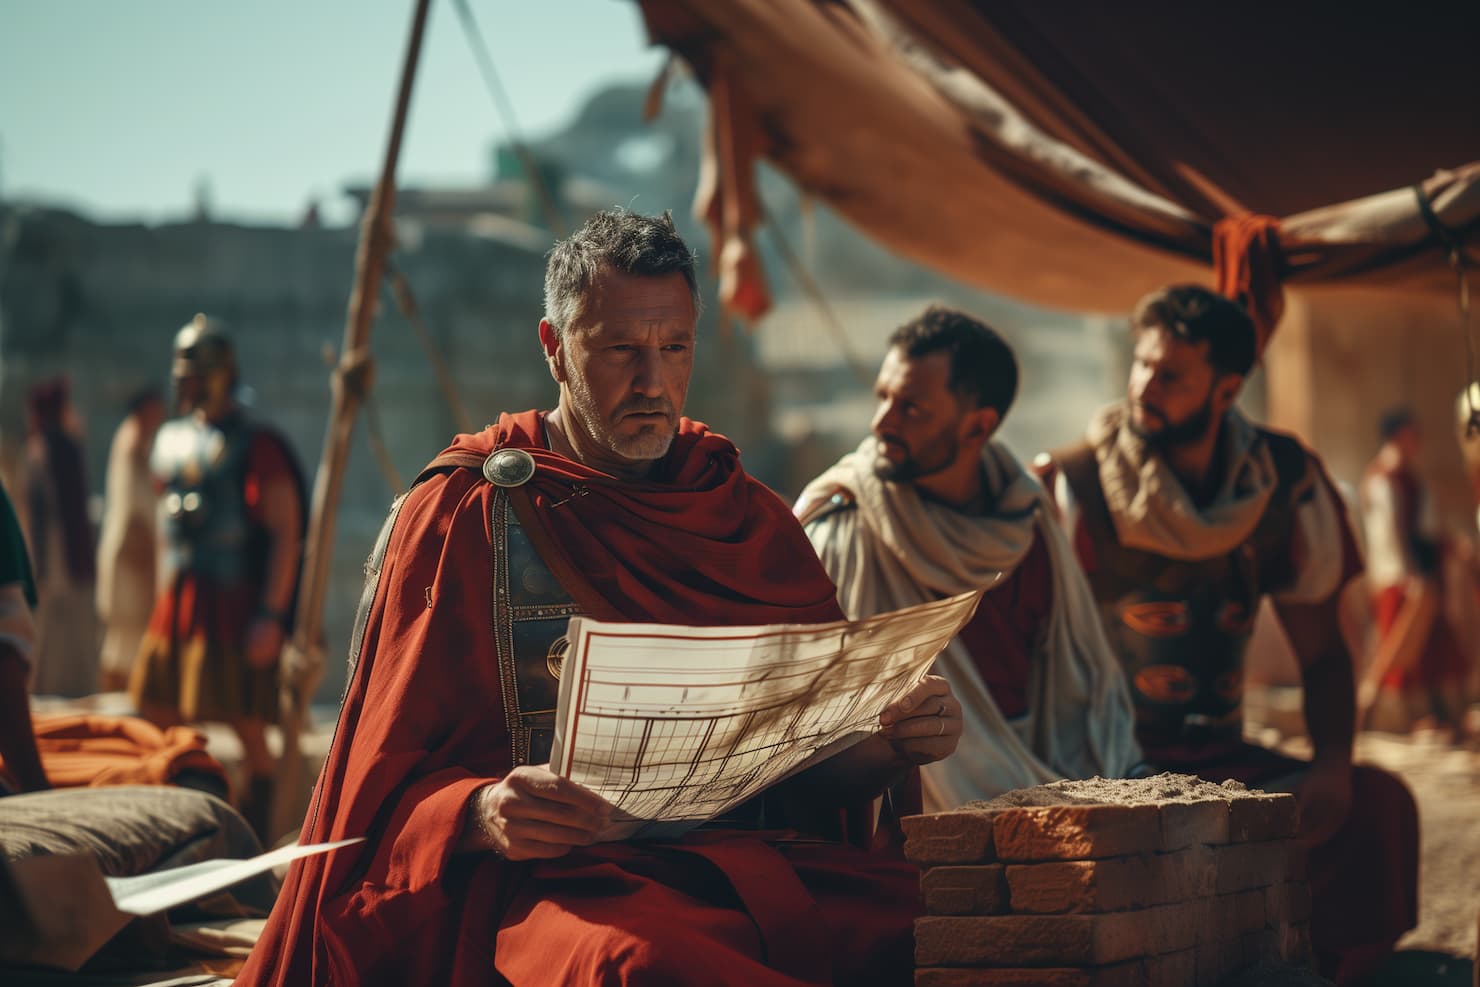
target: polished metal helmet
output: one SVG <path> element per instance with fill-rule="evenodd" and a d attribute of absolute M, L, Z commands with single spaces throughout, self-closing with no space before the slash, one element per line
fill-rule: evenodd
<path fill-rule="evenodd" d="M 175 413 L 203 413 L 210 421 L 220 417 L 233 408 L 238 376 L 238 370 L 234 348 L 221 323 L 202 314 L 197 314 L 192 321 L 180 329 L 175 336 L 171 372 L 174 385 Z"/>
<path fill-rule="evenodd" d="M 198 312 L 192 320 L 179 330 L 174 338 L 172 374 L 175 378 L 204 374 L 219 370 L 226 370 L 233 382 L 237 375 L 237 365 L 234 347 L 226 333 L 224 323 Z"/>

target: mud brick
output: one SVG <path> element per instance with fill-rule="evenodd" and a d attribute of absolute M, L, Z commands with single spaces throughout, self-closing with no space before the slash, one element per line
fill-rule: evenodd
<path fill-rule="evenodd" d="M 1198 987 L 1216 987 L 1224 979 L 1226 975 L 1242 966 L 1243 949 L 1241 939 L 1223 939 L 1217 941 L 1198 945 L 1196 949 L 1196 958 L 1195 981 L 1189 981 L 1189 984 L 1195 983 Z"/>
<path fill-rule="evenodd" d="M 916 963 L 920 967 L 1015 966 L 1109 965 L 1149 955 L 1159 955 L 1189 948 L 1195 944 L 1197 909 L 1170 905 L 1136 911 L 1091 915 L 956 917 L 927 917 L 916 920 Z"/>
<path fill-rule="evenodd" d="M 1221 895 L 1214 899 L 1220 906 L 1224 916 L 1225 936 L 1240 936 L 1244 934 L 1261 930 L 1267 925 L 1266 904 L 1266 889 L 1261 888 L 1227 895 Z"/>
<path fill-rule="evenodd" d="M 927 915 L 991 915 L 1008 911 L 1008 894 L 1003 864 L 978 866 L 944 866 L 931 868 L 922 875 L 921 887 Z"/>
<path fill-rule="evenodd" d="M 1311 896 L 1308 884 L 1302 881 L 1293 881 L 1271 886 L 1266 889 L 1266 921 L 1272 925 L 1280 923 L 1299 923 L 1308 922 L 1311 916 Z"/>
<path fill-rule="evenodd" d="M 1269 929 L 1245 934 L 1241 941 L 1243 957 L 1249 965 L 1254 965 L 1264 961 L 1279 961 L 1278 948 L 1275 934 Z"/>
<path fill-rule="evenodd" d="M 1162 851 L 1173 851 L 1200 844 L 1223 844 L 1229 842 L 1230 802 L 1224 799 L 1190 802 L 1168 802 L 1160 806 L 1162 838 L 1161 847 Z"/>
<path fill-rule="evenodd" d="M 1114 906 L 1106 907 L 1106 902 L 1120 902 L 1134 892 L 1145 868 L 1135 857 L 1127 860 L 1103 861 L 1068 861 L 1006 866 L 1006 873 L 1011 909 L 1015 913 L 1050 914 L 1115 910 Z"/>
<path fill-rule="evenodd" d="M 1149 956 L 1109 966 L 1090 968 L 1090 987 L 1189 987 L 1194 983 L 1195 971 L 1195 951 L 1190 949 L 1159 956 Z"/>
<path fill-rule="evenodd" d="M 1283 877 L 1287 881 L 1305 881 L 1307 877 L 1307 865 L 1308 855 L 1306 849 L 1293 842 L 1286 842 L 1287 856 L 1286 865 Z"/>
<path fill-rule="evenodd" d="M 1246 933 L 1263 930 L 1267 924 L 1265 896 L 1265 889 L 1256 889 L 1184 903 L 1184 907 L 1195 913 L 1195 941 L 1199 946 L 1239 938 Z"/>
<path fill-rule="evenodd" d="M 1028 861 L 1114 857 L 1154 851 L 1160 847 L 1161 836 L 1158 806 L 1148 805 L 1079 805 L 1018 808 L 996 814 L 993 837 L 998 858 L 1008 861 Z"/>
<path fill-rule="evenodd" d="M 915 920 L 916 967 L 953 966 L 1055 966 L 1089 963 L 1094 951 L 1094 928 L 1092 918 L 1087 916 L 1055 916 L 939 917 L 931 916 Z"/>
<path fill-rule="evenodd" d="M 1162 881 L 1168 892 L 1167 902 L 1207 897 L 1216 894 L 1217 872 L 1215 849 L 1203 846 L 1189 848 L 1173 854 L 1160 855 L 1159 859 L 1163 870 Z"/>
<path fill-rule="evenodd" d="M 1274 922 L 1258 936 L 1259 951 L 1263 959 L 1303 966 L 1310 962 L 1310 924 L 1303 922 Z"/>
<path fill-rule="evenodd" d="M 1139 957 L 1154 956 L 1191 949 L 1196 941 L 1198 910 L 1183 903 L 1095 916 L 1096 926 L 1094 963 L 1107 964 Z"/>
<path fill-rule="evenodd" d="M 1013 912 L 1047 914 L 1071 912 L 1114 912 L 1181 901 L 1212 893 L 1216 876 L 1210 851 L 1197 846 L 1178 853 L 1079 861 L 1046 862 L 1022 865 L 1007 865 L 1007 879 Z"/>
<path fill-rule="evenodd" d="M 1295 835 L 1297 820 L 1297 803 L 1292 795 L 1281 793 L 1249 793 L 1230 801 L 1229 840 L 1234 843 L 1289 839 Z"/>
<path fill-rule="evenodd" d="M 996 860 L 993 835 L 993 814 L 980 812 L 946 812 L 902 818 L 901 822 L 906 838 L 904 849 L 906 858 L 917 865 L 990 863 Z"/>
<path fill-rule="evenodd" d="M 1091 980 L 1091 971 L 1084 969 L 1046 968 L 1000 968 L 922 968 L 915 971 L 915 987 L 1098 987 L 1098 982 Z"/>
<path fill-rule="evenodd" d="M 1222 908 L 1216 897 L 1207 897 L 1183 906 L 1193 910 L 1195 922 L 1195 944 L 1200 945 L 1216 942 L 1227 937 L 1227 932 L 1224 930 Z"/>
<path fill-rule="evenodd" d="M 1024 968 L 1002 967 L 967 968 L 922 968 L 915 972 L 915 987 L 1192 987 L 1195 975 L 1194 950 L 1185 950 L 1175 953 L 1138 959 L 1108 966 L 1081 968 Z"/>
<path fill-rule="evenodd" d="M 1308 923 L 1276 923 L 1271 929 L 1278 958 L 1284 962 L 1303 966 L 1311 961 L 1311 948 Z"/>
<path fill-rule="evenodd" d="M 1220 895 L 1283 883 L 1288 867 L 1289 852 L 1286 843 L 1278 842 L 1241 843 L 1215 848 L 1212 852 L 1217 875 L 1215 892 Z"/>
<path fill-rule="evenodd" d="M 1135 982 L 1146 987 L 1187 987 L 1194 982 L 1196 967 L 1195 963 L 1196 953 L 1194 949 L 1187 949 L 1176 952 L 1147 957 L 1139 962 L 1143 969 L 1142 979 Z"/>

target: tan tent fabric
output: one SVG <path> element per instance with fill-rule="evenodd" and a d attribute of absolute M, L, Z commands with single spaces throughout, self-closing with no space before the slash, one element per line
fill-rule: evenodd
<path fill-rule="evenodd" d="M 961 280 L 1047 306 L 1123 312 L 1147 289 L 1176 280 L 1212 281 L 1214 229 L 1220 220 L 1251 213 L 1277 217 L 1279 274 L 1284 282 L 1318 284 L 1355 279 L 1413 289 L 1454 290 L 1445 247 L 1424 219 L 1413 186 L 1422 182 L 1438 221 L 1459 239 L 1480 229 L 1480 59 L 1480 6 L 1372 8 L 1335 3 L 1194 5 L 1163 0 L 1107 5 L 951 0 L 640 0 L 652 39 L 678 52 L 713 94 L 712 112 L 743 116 L 713 131 L 746 135 L 751 156 L 765 156 L 884 245 Z M 731 144 L 728 156 L 711 154 L 714 168 L 745 168 L 745 147 Z M 719 176 L 718 187 L 741 196 L 754 194 L 745 181 Z M 753 214 L 754 200 L 734 204 L 734 215 Z"/>

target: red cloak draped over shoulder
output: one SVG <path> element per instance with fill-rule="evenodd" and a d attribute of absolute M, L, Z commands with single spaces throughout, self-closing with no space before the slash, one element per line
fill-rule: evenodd
<path fill-rule="evenodd" d="M 476 984 L 500 982 L 493 964 L 494 944 L 518 868 L 489 854 L 454 855 L 470 793 L 509 771 L 512 757 L 493 642 L 490 507 L 494 488 L 472 469 L 433 474 L 409 493 L 391 535 L 356 666 L 302 834 L 303 843 L 367 836 L 368 842 L 295 863 L 269 922 L 236 984 Z M 449 451 L 482 455 L 504 447 L 526 448 L 538 463 L 535 477 L 510 493 L 523 523 L 572 597 L 596 617 L 689 624 L 818 622 L 841 618 L 832 584 L 784 501 L 743 472 L 733 443 L 684 418 L 671 450 L 650 482 L 623 482 L 547 451 L 541 412 L 505 416 L 480 434 L 459 436 Z"/>

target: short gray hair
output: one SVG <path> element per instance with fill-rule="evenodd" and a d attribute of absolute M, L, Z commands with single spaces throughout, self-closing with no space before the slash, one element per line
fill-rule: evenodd
<path fill-rule="evenodd" d="M 556 243 L 547 256 L 545 280 L 545 317 L 559 337 L 581 313 L 587 291 L 604 269 L 631 275 L 658 277 L 675 272 L 682 274 L 690 290 L 696 318 L 702 307 L 695 269 L 696 257 L 678 233 L 669 210 L 658 216 L 648 216 L 618 208 L 596 212 L 573 235 Z"/>

